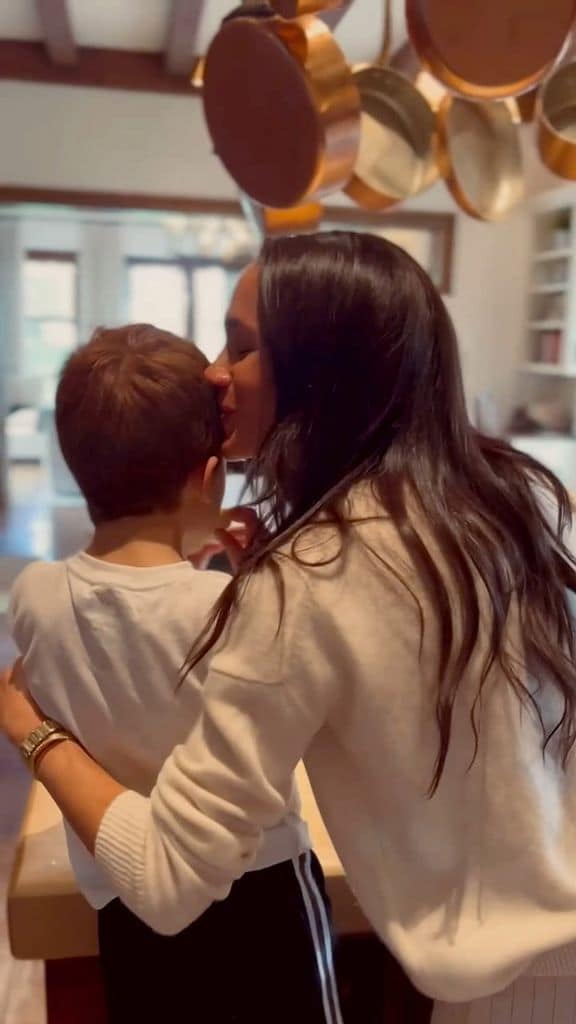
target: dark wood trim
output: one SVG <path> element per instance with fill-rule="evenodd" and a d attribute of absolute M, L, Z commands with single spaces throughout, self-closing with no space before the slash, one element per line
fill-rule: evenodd
<path fill-rule="evenodd" d="M 198 52 L 196 47 L 200 22 L 204 5 L 204 0 L 172 0 L 171 11 L 165 53 L 165 66 L 168 73 L 172 75 L 182 75 L 190 77 L 198 57 Z"/>
<path fill-rule="evenodd" d="M 45 188 L 11 185 L 0 185 L 0 204 L 36 204 L 114 210 L 145 210 L 214 216 L 244 216 L 240 203 L 234 200 L 202 199 L 198 198 L 137 193 L 95 192 L 80 190 Z M 437 255 L 442 265 L 442 277 L 438 287 L 444 294 L 451 291 L 454 253 L 455 227 L 455 216 L 450 213 L 407 211 L 393 211 L 386 213 L 376 213 L 354 208 L 325 206 L 323 220 L 350 226 L 381 227 L 394 227 L 428 231 L 433 233 L 438 248 Z"/>
<path fill-rule="evenodd" d="M 68 8 L 68 0 L 36 0 L 36 7 L 41 25 L 45 47 L 50 59 L 54 64 L 70 66 L 77 64 L 78 55 Z"/>
<path fill-rule="evenodd" d="M 62 262 L 76 264 L 78 261 L 78 254 L 75 252 L 70 252 L 59 250 L 38 250 L 26 249 L 24 255 L 25 259 L 32 259 L 38 261 Z"/>
<path fill-rule="evenodd" d="M 233 261 L 229 262 L 217 257 L 211 258 L 207 257 L 179 256 L 155 256 L 147 257 L 127 255 L 125 262 L 129 267 L 138 266 L 155 265 L 178 266 L 188 273 L 192 272 L 196 269 L 210 267 L 219 267 L 226 271 L 241 271 L 246 265 L 245 261 L 239 262 Z"/>
<path fill-rule="evenodd" d="M 0 204 L 35 204 L 114 210 L 152 210 L 164 212 L 220 216 L 243 216 L 240 204 L 234 200 L 207 199 L 137 193 L 125 193 L 34 187 L 14 185 L 0 185 Z"/>
<path fill-rule="evenodd" d="M 52 63 L 42 43 L 10 40 L 0 40 L 0 79 L 75 86 L 175 94 L 195 96 L 199 91 L 184 77 L 169 74 L 164 65 L 163 54 L 146 52 L 84 47 L 78 50 L 78 60 L 73 66 Z"/>

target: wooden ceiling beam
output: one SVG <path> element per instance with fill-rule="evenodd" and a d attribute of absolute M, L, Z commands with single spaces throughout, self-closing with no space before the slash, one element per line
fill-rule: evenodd
<path fill-rule="evenodd" d="M 168 74 L 164 66 L 162 54 L 99 48 L 78 48 L 78 59 L 74 66 L 52 63 L 41 43 L 7 40 L 0 40 L 0 80 L 39 82 L 48 84 L 148 92 L 182 94 L 193 96 L 197 93 L 186 78 Z"/>
<path fill-rule="evenodd" d="M 43 38 L 47 53 L 54 64 L 69 66 L 76 64 L 78 59 L 78 54 L 69 13 L 67 0 L 36 0 L 36 7 L 41 25 Z"/>
<path fill-rule="evenodd" d="M 177 76 L 190 76 L 194 67 L 198 53 L 197 39 L 200 22 L 204 5 L 204 0 L 172 0 L 172 4 L 165 51 L 165 65 L 167 73 Z"/>

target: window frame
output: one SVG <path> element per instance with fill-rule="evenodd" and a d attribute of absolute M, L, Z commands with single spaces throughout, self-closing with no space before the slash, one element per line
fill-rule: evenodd
<path fill-rule="evenodd" d="M 218 259 L 206 257 L 152 257 L 128 256 L 125 262 L 128 286 L 128 296 L 130 291 L 130 270 L 136 266 L 164 266 L 177 267 L 184 270 L 186 278 L 186 288 L 188 304 L 187 312 L 186 335 L 189 339 L 194 338 L 194 305 L 192 284 L 194 271 L 203 268 L 219 268 L 231 273 L 239 273 L 246 267 L 246 261 L 242 260 L 224 262 Z"/>

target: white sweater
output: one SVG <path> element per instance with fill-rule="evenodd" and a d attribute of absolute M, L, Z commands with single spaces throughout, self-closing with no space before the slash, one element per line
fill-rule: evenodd
<path fill-rule="evenodd" d="M 10 614 L 13 636 L 21 652 L 32 694 L 45 712 L 66 726 L 102 766 L 124 785 L 148 796 L 166 758 L 175 745 L 183 741 L 200 712 L 205 665 L 189 675 L 178 689 L 179 672 L 194 638 L 199 634 L 213 605 L 230 579 L 225 573 L 195 571 L 187 561 L 144 569 L 108 563 L 81 552 L 64 562 L 30 564 L 18 578 L 13 587 Z M 286 818 L 268 830 L 253 869 L 266 867 L 291 858 L 309 846 L 306 828 L 297 815 L 297 793 Z M 67 835 L 70 860 L 81 890 L 94 908 L 101 908 L 118 893 L 69 827 Z"/>
<path fill-rule="evenodd" d="M 293 769 L 303 756 L 324 819 L 354 891 L 368 918 L 420 988 L 433 997 L 462 1002 L 495 992 L 527 968 L 538 955 L 576 941 L 576 780 L 574 756 L 565 774 L 553 758 L 542 756 L 542 736 L 536 717 L 521 706 L 498 667 L 494 667 L 484 687 L 478 754 L 471 767 L 473 736 L 469 717 L 487 641 L 486 616 L 482 619 L 481 640 L 462 681 L 455 707 L 450 751 L 440 786 L 433 799 L 426 798 L 439 743 L 434 717 L 439 636 L 436 617 L 392 525 L 383 519 L 355 527 L 343 556 L 326 567 L 298 566 L 286 555 L 279 562 L 285 587 L 285 612 L 278 632 L 279 603 L 273 573 L 267 568 L 252 579 L 229 626 L 226 642 L 214 656 L 204 690 L 202 719 L 163 767 L 150 800 L 129 791 L 117 797 L 104 817 L 97 838 L 97 858 L 126 903 L 159 931 L 172 933 L 226 893 L 255 857 L 263 832 L 285 814 Z M 331 553 L 335 542 L 320 531 L 300 541 L 307 563 Z M 574 950 L 566 949 L 558 959 L 540 960 L 539 972 L 576 971 Z M 557 709 L 547 687 L 534 692 L 546 722 L 554 721 Z M 420 619 L 416 602 L 395 573 L 406 579 L 422 607 L 424 634 L 420 652 Z M 515 616 L 510 616 L 509 643 L 521 651 Z M 354 512 L 382 512 L 361 499 Z M 360 540 L 360 536 L 389 564 L 388 571 Z"/>

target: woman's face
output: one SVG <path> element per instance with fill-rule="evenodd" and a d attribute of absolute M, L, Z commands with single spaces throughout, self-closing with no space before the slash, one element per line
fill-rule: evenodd
<path fill-rule="evenodd" d="M 206 377 L 217 388 L 223 426 L 226 437 L 222 451 L 225 458 L 232 461 L 244 460 L 254 456 L 273 420 L 275 406 L 272 380 L 261 351 L 258 318 L 259 267 L 253 263 L 243 272 L 236 286 L 226 317 L 226 347 L 219 357 L 206 371 Z"/>

